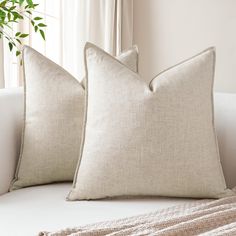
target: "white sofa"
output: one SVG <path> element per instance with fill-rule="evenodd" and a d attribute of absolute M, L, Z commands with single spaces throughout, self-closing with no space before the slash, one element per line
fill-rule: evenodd
<path fill-rule="evenodd" d="M 9 193 L 8 189 L 13 177 L 20 149 L 21 132 L 23 120 L 23 89 L 0 89 L 0 195 L 0 235 L 9 236 L 21 236 L 35 235 L 42 230 L 48 230 L 50 231 L 95 222 L 125 217 L 157 210 L 165 207 L 196 200 L 192 199 L 160 198 L 130 199 L 121 199 L 94 201 L 85 201 L 69 202 L 65 200 L 67 194 L 72 183 L 51 184 L 43 186 L 31 187 L 18 190 Z M 236 186 L 236 94 L 229 94 L 217 93 L 215 96 L 215 118 L 220 151 L 223 168 L 228 187 Z"/>

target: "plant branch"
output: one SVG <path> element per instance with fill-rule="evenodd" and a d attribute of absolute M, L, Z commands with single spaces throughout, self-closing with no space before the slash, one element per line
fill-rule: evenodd
<path fill-rule="evenodd" d="M 35 8 L 39 5 L 32 2 L 35 0 L 0 0 L 0 38 L 3 37 L 8 40 L 8 45 L 11 52 L 15 47 L 16 49 L 16 56 L 20 55 L 21 53 L 19 45 L 22 44 L 22 39 L 27 37 L 30 35 L 19 31 L 14 33 L 14 27 L 12 27 L 12 24 L 18 24 L 23 20 L 27 18 L 33 27 L 35 32 L 40 34 L 43 39 L 45 39 L 44 28 L 46 26 L 43 22 L 42 24 L 43 17 L 39 17 L 35 16 L 33 19 L 31 16 L 35 11 Z M 9 29 L 9 34 L 5 29 L 10 28 Z M 11 36 L 11 34 L 13 35 L 15 36 Z M 40 12 L 37 13 L 41 14 Z"/>

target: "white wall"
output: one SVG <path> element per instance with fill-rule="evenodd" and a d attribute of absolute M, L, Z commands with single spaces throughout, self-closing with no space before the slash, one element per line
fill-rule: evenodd
<path fill-rule="evenodd" d="M 149 81 L 159 72 L 201 51 L 210 46 L 216 46 L 216 67 L 215 90 L 219 91 L 236 92 L 236 0 L 134 0 L 134 42 L 139 46 L 140 56 L 140 73 L 145 76 L 145 80 Z"/>

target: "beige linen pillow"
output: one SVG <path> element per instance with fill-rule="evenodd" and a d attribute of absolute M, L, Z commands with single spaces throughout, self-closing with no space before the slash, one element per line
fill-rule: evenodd
<path fill-rule="evenodd" d="M 87 110 L 80 161 L 78 165 L 72 189 L 68 196 L 68 200 L 85 199 L 94 199 L 118 196 L 130 196 L 152 195 L 176 197 L 211 198 L 217 198 L 232 194 L 231 190 L 227 190 L 220 162 L 214 125 L 212 96 L 215 61 L 215 53 L 212 47 L 186 61 L 179 64 L 157 75 L 148 85 L 140 76 L 100 49 L 91 44 L 87 44 L 85 51 L 85 57 L 87 72 Z"/>
<path fill-rule="evenodd" d="M 62 68 L 31 48 L 25 46 L 23 58 L 24 60 L 25 82 L 25 122 L 23 131 L 21 152 L 18 165 L 13 183 L 11 189 L 12 190 L 27 186 L 63 181 L 72 181 L 79 156 L 82 130 L 84 115 L 84 105 L 85 95 L 83 86 L 72 76 Z M 137 63 L 138 59 L 137 48 L 133 47 L 119 56 L 118 60 L 130 67 L 132 70 L 137 71 Z"/>

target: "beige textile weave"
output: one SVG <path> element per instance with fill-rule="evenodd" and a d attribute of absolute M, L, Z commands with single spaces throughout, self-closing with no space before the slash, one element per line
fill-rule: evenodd
<path fill-rule="evenodd" d="M 87 68 L 87 111 L 83 139 L 83 148 L 81 152 L 81 161 L 77 168 L 77 172 L 72 189 L 68 196 L 68 200 L 94 199 L 118 196 L 135 196 L 152 195 L 178 197 L 209 198 L 217 198 L 231 194 L 231 190 L 227 190 L 220 161 L 214 125 L 213 108 L 213 101 L 212 97 L 215 60 L 215 50 L 211 48 L 157 75 L 148 85 L 143 78 L 97 47 L 88 43 L 85 49 L 85 56 Z"/>
<path fill-rule="evenodd" d="M 55 232 L 47 233 L 49 232 L 43 232 L 38 235 L 43 236 L 106 236 L 145 236 L 149 235 L 164 236 L 191 236 L 195 235 L 208 236 L 231 236 L 236 235 L 236 198 L 234 195 L 233 197 L 223 198 L 219 200 L 200 200 L 195 202 L 182 205 L 179 205 L 161 210 L 156 212 L 132 217 L 119 220 L 110 221 L 88 225 L 86 226 L 62 230 Z"/>
<path fill-rule="evenodd" d="M 14 180 L 11 189 L 12 190 L 28 186 L 57 182 L 72 181 L 73 179 L 79 157 L 82 129 L 84 117 L 85 93 L 83 85 L 62 68 L 30 47 L 25 47 L 24 52 L 25 92 L 25 117 L 22 140 L 21 152 Z M 118 59 L 132 70 L 137 71 L 137 62 L 138 60 L 137 47 L 135 46 L 120 55 Z"/>

